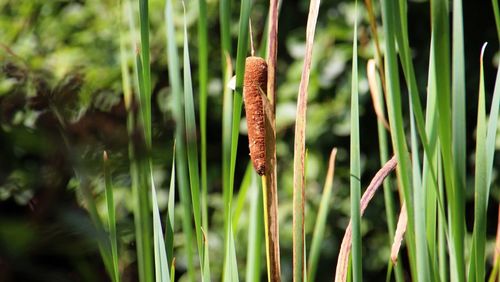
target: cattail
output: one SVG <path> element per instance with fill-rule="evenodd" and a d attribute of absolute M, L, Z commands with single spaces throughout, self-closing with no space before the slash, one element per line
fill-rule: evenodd
<path fill-rule="evenodd" d="M 250 155 L 254 167 L 259 175 L 264 175 L 266 168 L 266 151 L 264 107 L 261 94 L 266 92 L 267 88 L 267 63 L 263 58 L 252 56 L 247 58 L 246 59 L 244 82 L 244 89 L 243 91 L 247 122 L 249 143 Z"/>

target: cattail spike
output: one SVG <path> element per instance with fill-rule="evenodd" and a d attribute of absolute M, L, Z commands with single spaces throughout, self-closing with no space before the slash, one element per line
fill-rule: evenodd
<path fill-rule="evenodd" d="M 263 100 L 261 97 L 261 91 L 267 88 L 267 62 L 262 58 L 253 56 L 247 58 L 246 62 L 244 80 L 244 99 L 247 122 L 250 154 L 254 167 L 259 175 L 264 175 L 266 170 L 266 157 L 265 148 L 266 144 L 265 135 L 265 127 L 264 104 Z"/>

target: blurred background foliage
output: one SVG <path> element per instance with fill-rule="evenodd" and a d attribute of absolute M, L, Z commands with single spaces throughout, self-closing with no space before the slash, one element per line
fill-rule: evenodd
<path fill-rule="evenodd" d="M 121 262 L 125 282 L 137 280 L 128 156 L 128 140 L 120 70 L 118 21 L 119 3 L 115 0 L 32 0 L 28 1 L 0 0 L 0 281 L 108 281 L 95 239 L 102 235 L 93 226 L 82 203 L 81 191 L 75 189 L 83 180 L 96 199 L 98 211 L 102 218 L 106 218 L 101 158 L 103 149 L 110 154 L 115 192 Z M 349 216 L 349 114 L 354 1 L 328 0 L 322 2 L 316 35 L 309 93 L 306 145 L 308 150 L 307 171 L 306 235 L 309 242 L 320 200 L 329 153 L 334 146 L 339 148 L 334 186 L 317 278 L 322 281 L 331 281 L 339 247 Z M 293 142 L 296 101 L 303 59 L 308 0 L 283 2 L 279 23 L 277 133 L 278 175 L 281 249 L 283 280 L 287 281 L 291 278 Z M 150 0 L 154 170 L 161 210 L 165 210 L 175 128 L 172 114 L 172 96 L 167 80 L 163 0 Z M 210 231 L 210 250 L 212 258 L 223 258 L 223 204 L 221 190 L 222 83 L 218 7 L 218 0 L 208 0 L 209 56 L 208 168 Z M 486 84 L 488 93 L 492 93 L 495 68 L 494 51 L 499 49 L 491 7 L 481 1 L 464 1 L 465 46 L 467 73 L 469 175 L 473 172 L 474 131 L 478 86 L 479 51 L 483 42 L 489 41 L 486 58 Z M 363 187 L 367 185 L 379 166 L 376 121 L 370 98 L 364 67 L 368 58 L 374 57 L 374 48 L 365 11 L 362 7 L 359 30 L 360 80 L 360 113 Z M 390 251 L 382 196 L 376 196 L 367 211 L 362 224 L 363 240 L 363 266 L 366 277 L 383 280 Z M 420 90 L 426 87 L 430 37 L 429 3 L 425 1 L 408 1 L 410 37 Z M 187 12 L 192 60 L 193 78 L 197 80 L 196 23 L 198 12 L 194 1 L 187 1 Z M 244 210 L 236 227 L 236 244 L 240 270 L 244 270 L 248 223 L 247 211 Z M 251 15 L 256 45 L 263 39 L 268 2 L 256 0 Z M 236 188 L 242 179 L 249 160 L 247 138 L 240 138 L 236 176 Z M 178 274 L 185 272 L 184 239 L 179 229 L 174 239 Z M 495 233 L 496 204 L 489 203 L 488 239 L 492 240 Z M 500 158 L 496 158 L 491 201 L 500 199 L 498 173 Z M 236 45 L 239 2 L 233 1 L 233 44 Z M 180 30 L 182 23 L 182 5 L 176 0 L 174 21 Z M 214 275 L 220 275 L 222 260 L 212 259 Z M 128 44 L 131 65 L 136 44 Z M 468 208 L 472 208 L 472 190 L 468 189 Z M 176 228 L 180 227 L 181 210 L 176 215 Z M 247 133 L 244 119 L 241 125 L 242 135 Z M 472 230 L 472 218 L 468 218 L 468 229 Z M 181 46 L 182 34 L 178 33 L 177 42 Z"/>

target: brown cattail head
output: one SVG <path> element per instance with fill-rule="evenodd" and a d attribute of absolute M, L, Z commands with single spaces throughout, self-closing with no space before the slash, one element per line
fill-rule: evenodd
<path fill-rule="evenodd" d="M 243 91 L 247 122 L 249 143 L 250 155 L 255 169 L 259 175 L 264 175 L 266 169 L 265 126 L 264 106 L 263 103 L 261 93 L 265 93 L 267 89 L 267 63 L 263 58 L 253 56 L 246 58 L 244 81 L 244 89 Z"/>

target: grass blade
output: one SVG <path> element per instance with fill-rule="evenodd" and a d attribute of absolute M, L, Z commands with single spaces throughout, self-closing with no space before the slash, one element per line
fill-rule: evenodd
<path fill-rule="evenodd" d="M 154 246 L 155 268 L 156 282 L 170 282 L 169 266 L 166 251 L 164 237 L 161 224 L 160 212 L 158 206 L 155 187 L 154 182 L 153 175 L 152 172 L 150 176 L 151 180 L 152 205 L 153 207 L 153 228 Z"/>
<path fill-rule="evenodd" d="M 455 235 L 456 239 L 452 241 L 449 233 L 460 233 L 459 224 L 464 224 L 463 219 L 456 227 L 451 227 L 452 221 L 447 222 L 446 213 L 444 209 L 443 199 L 445 198 L 442 165 L 440 145 L 438 138 L 438 110 L 437 99 L 439 99 L 436 79 L 435 55 L 433 39 L 431 37 L 428 79 L 425 130 L 429 138 L 429 145 L 430 151 L 425 151 L 422 178 L 422 183 L 428 188 L 426 192 L 426 212 L 427 234 L 431 264 L 435 269 L 439 269 L 440 280 L 447 281 L 448 272 L 453 275 L 455 280 L 460 279 L 457 277 L 464 277 L 456 270 L 452 270 L 448 267 L 447 248 L 450 253 L 455 253 L 458 245 L 463 247 L 463 243 L 459 236 Z M 450 204 L 449 211 L 458 207 L 463 207 L 458 200 Z M 462 261 L 458 257 L 464 254 L 452 255 L 454 261 Z M 452 215 L 455 221 L 461 216 L 455 216 L 456 212 Z M 452 265 L 458 265 L 456 262 Z M 437 183 L 435 180 L 437 175 Z"/>
<path fill-rule="evenodd" d="M 228 213 L 228 217 L 230 217 L 225 220 L 228 222 L 228 239 L 227 247 L 225 253 L 225 263 L 223 273 L 223 282 L 238 282 L 239 280 L 235 246 L 233 231 L 233 227 L 231 217 L 231 213 Z"/>
<path fill-rule="evenodd" d="M 464 43 L 462 5 L 462 0 L 453 0 L 453 25 L 452 60 L 453 64 L 452 77 L 452 83 L 453 103 L 452 107 L 453 145 L 453 153 L 455 164 L 455 169 L 457 177 L 457 189 L 465 190 L 466 176 L 466 101 L 465 91 L 466 89 L 465 80 Z"/>
<path fill-rule="evenodd" d="M 137 69 L 139 89 L 139 93 L 140 111 L 142 115 L 141 121 L 143 129 L 146 148 L 146 154 L 137 151 L 135 155 L 138 160 L 138 173 L 140 186 L 137 189 L 137 206 L 138 212 L 137 216 L 136 237 L 139 232 L 143 234 L 139 237 L 141 241 L 138 245 L 139 254 L 143 261 L 141 270 L 142 272 L 143 281 L 153 281 L 152 266 L 151 220 L 149 216 L 150 208 L 150 198 L 148 189 L 146 187 L 153 185 L 152 180 L 152 166 L 150 152 L 152 146 L 151 133 L 151 87 L 150 64 L 149 35 L 149 0 L 139 0 L 140 24 L 140 30 L 141 42 L 140 55 L 137 56 Z"/>
<path fill-rule="evenodd" d="M 233 195 L 236 160 L 239 132 L 239 128 L 241 117 L 241 113 L 243 101 L 242 96 L 242 90 L 245 68 L 245 59 L 248 48 L 248 39 L 249 21 L 252 4 L 250 0 L 242 0 L 240 8 L 239 35 L 238 40 L 236 64 L 236 90 L 233 96 L 232 118 L 231 129 L 231 146 L 229 170 L 229 174 L 227 178 L 229 184 L 225 193 L 224 201 L 226 214 L 225 215 L 225 247 L 224 270 L 224 279 L 237 278 L 237 265 L 235 253 L 232 225 L 231 204 Z"/>
<path fill-rule="evenodd" d="M 171 264 L 170 271 L 171 277 L 170 275 L 170 280 L 172 281 L 176 281 L 175 278 L 175 266 L 176 262 L 175 257 L 174 257 Z"/>
<path fill-rule="evenodd" d="M 453 103 L 452 107 L 453 147 L 454 166 L 456 173 L 456 198 L 453 202 L 455 206 L 456 215 L 452 219 L 456 218 L 454 225 L 455 229 L 452 230 L 456 252 L 456 261 L 453 265 L 457 265 L 458 271 L 459 281 L 465 281 L 465 274 L 463 270 L 465 265 L 463 251 L 464 250 L 462 236 L 463 238 L 465 227 L 465 203 L 464 196 L 466 185 L 466 138 L 467 134 L 466 129 L 466 96 L 464 50 L 464 40 L 462 4 L 462 0 L 453 0 L 453 46 L 452 58 L 453 65 L 452 76 L 452 83 Z"/>
<path fill-rule="evenodd" d="M 306 30 L 306 47 L 302 74 L 299 89 L 297 104 L 297 115 L 295 129 L 294 154 L 293 201 L 293 282 L 303 281 L 305 275 L 304 271 L 305 267 L 304 246 L 305 246 L 304 235 L 304 222 L 305 182 L 305 141 L 306 119 L 308 88 L 314 38 L 316 26 L 320 3 L 320 0 L 311 0 Z"/>
<path fill-rule="evenodd" d="M 187 242 L 185 245 L 187 256 L 187 267 L 189 280 L 195 280 L 194 273 L 193 252 L 191 244 L 193 233 L 191 222 L 191 206 L 190 193 L 188 189 L 187 165 L 185 143 L 185 131 L 184 116 L 183 93 L 180 75 L 180 69 L 179 56 L 175 40 L 175 30 L 173 20 L 173 15 L 172 0 L 167 0 L 165 8 L 165 18 L 167 47 L 167 51 L 169 82 L 172 88 L 172 93 L 174 97 L 174 117 L 176 124 L 176 131 L 175 135 L 177 151 L 176 158 L 177 177 L 179 185 L 179 196 L 183 207 L 182 228 Z"/>
<path fill-rule="evenodd" d="M 496 147 L 495 147 L 497 132 L 497 126 L 499 114 L 500 96 L 500 70 L 497 70 L 497 73 L 495 85 L 490 111 L 487 130 L 486 143 L 486 157 L 487 161 L 486 166 L 487 180 L 486 178 L 487 190 L 487 194 L 489 194 L 492 174 L 495 151 Z"/>
<path fill-rule="evenodd" d="M 410 127 L 412 159 L 411 161 L 412 165 L 413 191 L 414 206 L 415 210 L 414 214 L 415 228 L 415 239 L 418 277 L 423 281 L 430 281 L 428 245 L 426 234 L 426 227 L 425 214 L 419 211 L 425 210 L 425 204 L 426 190 L 422 189 L 418 189 L 418 187 L 422 187 L 421 182 L 421 169 L 419 153 L 419 146 L 416 134 L 414 111 L 414 106 L 412 100 L 409 100 L 410 116 Z"/>
<path fill-rule="evenodd" d="M 168 198 L 167 215 L 166 221 L 165 242 L 167 255 L 168 265 L 172 265 L 174 261 L 173 251 L 174 223 L 175 198 L 175 175 L 176 171 L 175 169 L 176 147 L 176 142 L 174 141 L 172 161 L 171 177 L 170 182 Z"/>
<path fill-rule="evenodd" d="M 313 232 L 311 246 L 309 254 L 308 275 L 307 281 L 315 281 L 315 276 L 318 265 L 318 262 L 320 253 L 321 243 L 323 240 L 326 223 L 328 212 L 328 206 L 331 199 L 335 166 L 335 160 L 337 152 L 335 147 L 331 152 L 329 162 L 327 174 L 322 195 L 314 230 Z"/>
<path fill-rule="evenodd" d="M 136 150 L 138 144 L 134 144 L 133 141 L 129 141 L 129 157 L 131 161 L 130 166 L 132 193 L 134 204 L 133 210 L 136 240 L 137 260 L 139 276 L 139 281 L 146 282 L 153 281 L 151 243 L 150 239 L 151 229 L 149 211 L 149 201 L 148 188 L 140 189 L 140 187 L 147 187 L 147 177 L 145 177 L 145 169 L 149 168 L 148 164 L 145 164 L 144 158 L 141 157 Z M 131 106 L 132 102 L 137 100 L 132 95 L 130 84 L 128 77 L 128 71 L 126 66 L 125 45 L 123 40 L 121 44 L 122 72 L 122 83 L 125 97 L 127 110 L 127 129 L 130 140 L 134 140 L 132 137 L 140 118 L 136 116 Z M 141 57 L 137 53 L 137 49 L 133 54 L 135 58 L 134 63 L 134 72 L 136 80 L 135 86 L 137 94 L 144 93 L 144 87 Z M 131 34 L 131 45 L 135 47 L 136 41 L 134 18 L 131 5 L 127 0 L 124 7 L 127 11 L 129 27 Z"/>
<path fill-rule="evenodd" d="M 369 81 L 370 91 L 373 100 L 374 108 L 379 108 L 377 112 L 377 126 L 379 143 L 380 159 L 380 164 L 381 166 L 387 162 L 389 158 L 387 138 L 386 129 L 389 130 L 389 126 L 385 116 L 385 103 L 383 95 L 383 85 L 377 73 L 374 59 L 367 62 L 367 76 Z M 385 208 L 389 234 L 388 238 L 389 242 L 392 240 L 391 235 L 395 234 L 396 226 L 394 202 L 389 178 L 383 182 Z M 395 276 L 397 282 L 403 282 L 403 274 L 401 264 L 395 266 Z M 388 267 L 393 267 L 390 263 Z M 388 268 L 388 273 L 390 272 Z"/>
<path fill-rule="evenodd" d="M 469 275 L 469 281 L 484 281 L 485 277 L 485 255 L 486 233 L 486 215 L 489 185 L 488 181 L 486 147 L 487 130 L 485 98 L 483 62 L 484 51 L 486 46 L 486 43 L 481 50 L 480 63 L 480 79 L 478 105 L 478 110 L 476 134 L 475 183 L 475 193 L 474 197 L 475 201 L 474 216 L 473 243 Z"/>
<path fill-rule="evenodd" d="M 341 247 L 337 261 L 336 270 L 334 280 L 336 282 L 345 282 L 347 278 L 351 268 L 350 267 L 351 261 L 350 257 L 350 253 L 352 238 L 352 225 L 351 220 L 346 229 L 341 245 Z M 360 201 L 360 215 L 363 215 L 370 201 L 371 201 L 378 189 L 382 184 L 386 177 L 395 169 L 398 164 L 397 159 L 394 155 L 376 174 L 365 191 Z"/>
<path fill-rule="evenodd" d="M 450 271 L 452 280 L 463 281 L 465 280 L 463 255 L 464 251 L 463 242 L 465 226 L 464 219 L 464 203 L 463 198 L 464 188 L 460 186 L 455 171 L 456 164 L 453 160 L 453 155 L 452 124 L 450 124 L 452 117 L 450 110 L 451 106 L 449 71 L 450 67 L 449 56 L 449 32 L 448 5 L 446 1 L 441 1 L 433 0 L 431 4 L 432 46 L 434 49 L 434 59 L 431 63 L 435 76 L 434 80 L 436 84 L 436 92 L 439 96 L 437 100 L 438 118 L 438 132 L 444 171 L 444 176 L 446 192 L 450 207 L 449 211 L 450 215 L 450 233 L 452 243 L 450 249 Z"/>
<path fill-rule="evenodd" d="M 491 181 L 491 177 L 493 168 L 493 164 L 495 152 L 495 143 L 498 119 L 499 114 L 500 96 L 500 70 L 498 70 L 496 80 L 490 112 L 488 124 L 485 148 L 486 152 L 486 180 L 487 190 L 486 194 L 489 195 Z M 495 248 L 494 264 L 493 265 L 494 270 L 490 278 L 496 276 L 494 273 L 495 269 L 498 272 L 500 265 L 498 257 L 500 253 L 500 204 L 499 207 L 499 215 Z"/>
<path fill-rule="evenodd" d="M 417 262 L 416 269 L 419 274 L 421 279 L 425 281 L 429 279 L 429 269 L 427 245 L 425 233 L 427 231 L 432 234 L 436 225 L 430 225 L 428 230 L 426 221 L 419 211 L 424 208 L 425 194 L 432 193 L 431 199 L 440 196 L 436 189 L 436 184 L 437 180 L 436 173 L 432 160 L 435 152 L 435 148 L 430 146 L 424 126 L 424 120 L 411 53 L 408 36 L 407 6 L 406 1 L 401 0 L 396 2 L 398 13 L 396 13 L 396 22 L 395 29 L 404 75 L 407 82 L 407 87 L 410 94 L 410 113 L 412 146 L 413 187 L 421 187 L 420 163 L 418 150 L 419 146 L 416 136 L 415 127 L 420 136 L 420 140 L 425 153 L 424 157 L 425 171 L 422 173 L 427 177 L 431 176 L 433 183 L 429 187 L 433 190 L 427 189 L 418 189 L 413 192 L 415 203 L 414 211 L 415 219 L 415 230 L 417 233 L 415 237 L 416 255 Z M 455 226 L 457 231 L 464 228 L 459 226 L 465 222 L 458 219 L 465 218 L 459 214 L 464 211 L 463 206 L 462 194 L 457 193 L 457 199 L 451 203 L 454 203 L 452 210 L 453 216 L 456 220 Z M 442 206 L 442 200 L 438 198 L 439 208 L 445 210 Z M 463 256 L 457 255 L 457 261 L 463 261 Z M 463 243 L 456 246 L 463 249 Z M 434 206 L 434 201 L 430 201 L 429 204 Z M 435 252 L 431 252 L 432 257 Z M 457 237 L 463 237 L 462 234 Z M 457 244 L 461 242 L 457 240 Z M 433 246 L 433 242 L 429 245 Z"/>
<path fill-rule="evenodd" d="M 228 53 L 223 54 L 225 59 L 224 74 L 224 79 L 223 77 L 224 84 L 223 97 L 222 120 L 222 166 L 223 188 L 223 197 L 224 203 L 229 203 L 229 189 L 230 181 L 229 177 L 230 173 L 231 147 L 231 142 L 232 112 L 233 94 L 231 88 L 227 86 L 228 82 L 231 78 L 233 73 L 233 69 L 230 56 Z M 229 213 L 228 207 L 225 206 L 224 208 L 225 216 L 228 211 Z"/>
<path fill-rule="evenodd" d="M 392 143 L 398 162 L 398 177 L 407 207 L 408 217 L 408 232 L 406 233 L 409 238 L 408 242 L 408 246 L 410 261 L 410 267 L 414 280 L 416 280 L 415 267 L 415 249 L 414 242 L 416 241 L 411 238 L 414 234 L 414 213 L 413 203 L 411 199 L 411 165 L 404 131 L 399 78 L 399 74 L 395 43 L 396 39 L 395 28 L 396 24 L 393 15 L 396 13 L 394 1 L 381 0 L 384 34 L 386 35 L 385 46 L 386 55 L 385 56 L 385 80 L 387 84 L 386 94 L 388 113 Z"/>
<path fill-rule="evenodd" d="M 500 205 L 499 203 L 498 212 L 498 218 L 496 239 L 494 252 L 493 267 L 488 281 L 490 282 L 499 281 L 500 279 L 499 269 L 500 267 L 500 259 L 499 261 L 500 253 Z"/>
<path fill-rule="evenodd" d="M 495 143 L 498 119 L 498 109 L 500 105 L 500 70 L 498 70 L 495 85 L 488 124 L 486 129 L 484 81 L 483 64 L 483 56 L 485 44 L 481 53 L 481 68 L 478 117 L 476 144 L 476 200 L 474 228 L 471 262 L 469 276 L 472 280 L 474 272 L 476 275 L 476 280 L 484 277 L 485 260 L 484 259 L 484 250 L 486 242 L 486 211 L 488 207 L 488 200 L 490 191 L 491 177 L 493 169 L 493 162 L 495 155 Z M 498 270 L 498 246 L 500 235 L 497 231 L 497 248 L 495 254 L 495 261 L 490 279 L 495 277 L 494 272 Z M 484 161 L 483 167 L 477 161 Z M 484 176 L 484 180 L 478 178 Z M 486 155 L 481 156 L 482 152 Z M 472 262 L 475 261 L 475 266 Z"/>
<path fill-rule="evenodd" d="M 221 0 L 219 3 L 219 19 L 221 39 L 222 75 L 222 84 L 224 87 L 223 95 L 222 112 L 222 172 L 223 194 L 224 202 L 228 203 L 229 184 L 230 180 L 229 179 L 231 163 L 231 126 L 232 104 L 233 101 L 232 92 L 227 86 L 233 74 L 233 68 L 231 62 L 231 55 L 232 51 L 231 40 L 231 0 Z M 225 213 L 229 212 L 226 208 Z M 227 226 L 223 227 L 227 230 Z"/>
<path fill-rule="evenodd" d="M 75 175 L 79 179 L 79 184 L 78 188 L 81 192 L 83 196 L 84 204 L 87 209 L 92 222 L 95 228 L 95 232 L 100 236 L 97 236 L 96 240 L 100 254 L 106 269 L 107 273 L 112 277 L 114 272 L 113 267 L 112 255 L 110 246 L 109 241 L 105 235 L 103 224 L 98 214 L 95 201 L 91 192 L 90 182 L 89 178 L 82 174 L 76 169 L 74 169 Z"/>
<path fill-rule="evenodd" d="M 441 175 L 438 171 L 438 162 L 440 155 L 439 144 L 437 140 L 437 104 L 436 99 L 438 99 L 437 94 L 437 87 L 435 81 L 435 69 L 433 68 L 434 54 L 433 44 L 431 42 L 428 75 L 428 85 L 425 124 L 426 133 L 429 137 L 429 147 L 431 151 L 424 154 L 424 159 L 422 177 L 422 183 L 428 187 L 426 193 L 426 206 L 427 240 L 429 247 L 429 252 L 431 259 L 431 264 L 435 266 L 442 257 L 437 258 L 435 254 L 442 255 L 436 250 L 446 246 L 435 245 L 441 241 L 435 239 L 439 232 L 447 228 L 447 224 L 436 225 L 437 221 L 441 222 L 445 217 L 445 211 L 439 213 L 439 219 L 436 218 L 436 204 L 439 198 L 442 198 L 439 188 L 439 176 L 437 184 L 430 175 Z M 441 263 L 439 263 L 437 268 L 441 269 Z M 438 226 L 438 230 L 434 227 Z"/>
<path fill-rule="evenodd" d="M 184 9 L 184 51 L 183 55 L 184 61 L 184 90 L 185 116 L 186 134 L 187 154 L 189 173 L 191 195 L 195 228 L 199 257 L 203 275 L 203 281 L 210 280 L 210 271 L 205 266 L 204 257 L 209 254 L 204 254 L 203 241 L 203 228 L 201 219 L 200 194 L 198 150 L 196 128 L 196 122 L 194 104 L 190 62 L 186 15 Z"/>
<path fill-rule="evenodd" d="M 264 224 L 263 205 L 263 193 L 259 186 L 257 179 L 257 176 L 250 164 L 249 164 L 251 175 L 251 185 L 250 204 L 251 202 L 250 211 L 250 221 L 248 231 L 247 261 L 246 266 L 246 277 L 245 281 L 252 282 L 259 282 L 261 277 L 260 275 L 261 271 L 261 247 L 263 239 L 264 230 L 263 229 Z"/>
<path fill-rule="evenodd" d="M 232 107 L 233 99 L 232 90 L 227 86 L 233 74 L 233 69 L 231 59 L 232 50 L 230 29 L 231 25 L 231 0 L 221 0 L 219 3 L 219 13 L 221 40 L 221 57 L 223 57 L 222 64 L 223 93 L 222 136 L 222 167 L 223 189 L 223 195 L 224 203 L 228 202 L 230 179 L 231 147 L 232 132 Z M 225 207 L 225 219 L 229 210 Z M 224 229 L 227 230 L 227 223 L 225 223 Z"/>
<path fill-rule="evenodd" d="M 234 178 L 236 161 L 239 130 L 239 126 L 241 118 L 241 112 L 243 103 L 242 94 L 242 90 L 245 68 L 245 60 L 248 48 L 248 43 L 249 37 L 248 33 L 249 27 L 249 19 L 252 6 L 251 0 L 243 0 L 241 3 L 239 27 L 239 32 L 237 53 L 236 66 L 236 90 L 233 97 L 233 111 L 231 131 L 231 147 L 230 170 L 229 178 L 230 182 L 229 189 L 229 196 L 232 197 L 232 193 L 234 186 Z"/>
<path fill-rule="evenodd" d="M 436 143 L 429 143 L 428 134 L 424 128 L 424 122 L 415 73 L 411 55 L 411 50 L 409 45 L 408 34 L 407 6 L 406 1 L 401 0 L 396 4 L 400 13 L 396 13 L 396 22 L 395 29 L 399 52 L 402 62 L 403 70 L 410 95 L 410 116 L 412 127 L 412 155 L 417 156 L 413 158 L 413 187 L 421 187 L 420 182 L 427 183 L 426 187 L 431 189 L 419 190 L 413 192 L 415 199 L 415 229 L 418 234 L 415 236 L 417 265 L 411 268 L 417 270 L 424 281 L 429 279 L 429 270 L 427 244 L 431 249 L 430 257 L 435 257 L 435 224 L 431 224 L 435 219 L 435 205 L 436 199 L 439 206 L 439 212 L 444 214 L 444 210 L 442 198 L 437 190 L 437 172 L 434 168 L 435 164 Z M 465 214 L 463 197 L 464 185 L 455 189 L 456 197 L 451 203 L 450 213 L 454 222 L 452 226 L 455 244 L 451 251 L 455 253 L 455 249 L 457 249 L 454 259 L 457 265 L 463 264 L 463 231 L 465 227 L 464 214 Z M 425 153 L 424 158 L 424 168 L 423 175 L 425 179 L 420 180 L 420 165 L 417 160 L 418 154 L 418 143 L 416 139 L 415 126 L 420 136 L 420 140 Z M 423 208 L 423 204 L 426 197 L 428 198 L 427 204 L 429 213 L 434 210 L 434 214 L 428 214 L 427 221 L 417 212 Z M 429 85 L 436 85 L 434 77 L 430 77 Z M 432 63 L 436 57 L 431 56 L 431 70 L 436 64 Z M 428 243 L 424 233 L 431 236 Z M 464 276 L 457 271 L 459 278 Z M 432 273 L 434 264 L 430 264 Z M 446 29 L 441 29 L 440 32 L 446 32 Z M 445 84 L 440 81 L 440 86 Z M 464 148 L 459 145 L 459 150 Z M 449 178 L 454 179 L 453 174 Z M 447 36 L 442 36 L 441 40 Z M 436 71 L 429 72 L 435 74 Z M 414 235 L 410 232 L 409 236 Z M 434 45 L 432 38 L 432 45 Z M 458 135 L 460 138 L 460 131 Z"/>
<path fill-rule="evenodd" d="M 207 197 L 208 192 L 207 181 L 207 140 L 206 136 L 207 130 L 207 104 L 208 82 L 208 45 L 207 32 L 208 34 L 207 25 L 207 5 L 206 0 L 198 0 L 199 15 L 198 18 L 198 62 L 199 84 L 199 112 L 200 134 L 200 141 L 201 145 L 200 149 L 201 169 L 201 197 L 202 225 L 204 230 L 208 230 Z"/>
<path fill-rule="evenodd" d="M 122 85 L 124 100 L 125 107 L 127 111 L 130 109 L 131 102 L 133 98 L 130 75 L 128 67 L 128 59 L 126 50 L 127 48 L 123 25 L 124 25 L 124 15 L 125 11 L 130 11 L 129 2 L 127 1 L 120 1 L 120 9 L 118 14 L 119 22 L 120 47 L 120 65 L 121 69 Z M 131 31 L 132 35 L 135 31 Z"/>
<path fill-rule="evenodd" d="M 113 188 L 111 182 L 111 177 L 109 169 L 108 156 L 105 150 L 103 156 L 104 175 L 105 181 L 105 189 L 106 203 L 108 215 L 108 225 L 110 237 L 111 252 L 113 265 L 113 273 L 112 280 L 115 282 L 120 282 L 120 277 L 118 265 L 118 255 L 117 238 L 116 225 L 115 210 L 113 192 Z"/>
<path fill-rule="evenodd" d="M 447 228 L 448 224 L 446 222 L 445 213 L 438 213 L 438 222 L 437 220 L 438 227 L 437 233 L 438 239 L 437 246 L 438 244 L 438 258 L 439 276 L 441 281 L 448 281 L 449 277 L 449 272 L 447 252 L 449 241 L 449 237 L 447 233 Z M 440 171 L 438 178 L 438 190 L 442 198 L 445 194 L 444 187 L 444 183 L 442 174 Z M 438 158 L 436 163 L 440 166 L 441 162 L 439 158 Z"/>
<path fill-rule="evenodd" d="M 243 177 L 237 197 L 236 202 L 234 209 L 234 214 L 232 219 L 233 221 L 233 225 L 237 228 L 234 233 L 238 234 L 238 228 L 237 221 L 238 223 L 242 212 L 244 208 L 248 197 L 248 192 L 250 188 L 251 190 L 252 185 L 253 175 L 252 173 L 253 169 L 251 162 L 247 166 L 247 168 Z"/>
<path fill-rule="evenodd" d="M 492 0 L 492 4 L 495 20 L 497 32 L 498 38 L 500 41 L 500 11 L 498 1 L 494 0 Z"/>
<path fill-rule="evenodd" d="M 276 85 L 275 87 L 276 79 L 276 70 L 277 56 L 278 40 L 277 36 L 278 32 L 279 0 L 270 0 L 269 12 L 268 16 L 269 16 L 268 38 L 267 40 L 268 44 L 267 51 L 268 75 L 267 88 L 267 92 L 268 98 L 272 107 L 273 113 L 275 113 L 276 107 L 276 99 L 275 95 Z"/>
<path fill-rule="evenodd" d="M 352 263 L 353 281 L 357 282 L 362 281 L 361 235 L 361 219 L 360 210 L 361 186 L 360 156 L 359 133 L 359 101 L 358 84 L 357 39 L 357 1 L 355 1 L 355 17 L 353 43 L 352 72 L 351 89 L 351 120 L 350 151 L 350 187 L 351 211 L 352 233 Z"/>
<path fill-rule="evenodd" d="M 223 92 L 223 105 L 222 144 L 222 166 L 223 188 L 223 195 L 224 203 L 228 202 L 229 189 L 230 183 L 231 144 L 232 134 L 231 132 L 232 128 L 231 122 L 232 118 L 232 105 L 233 101 L 232 92 L 227 86 L 233 74 L 231 59 L 232 50 L 230 29 L 231 25 L 231 0 L 221 0 L 219 3 L 219 19 L 221 39 L 221 56 L 226 60 L 222 60 L 222 76 L 224 89 Z M 229 210 L 225 206 L 225 219 Z M 227 230 L 227 223 L 225 223 L 224 229 Z"/>
<path fill-rule="evenodd" d="M 231 55 L 232 51 L 230 30 L 231 24 L 231 0 L 221 0 L 219 6 L 219 14 L 221 34 L 221 42 L 222 56 Z M 227 72 L 226 66 L 223 61 L 222 69 Z M 227 81 L 223 81 L 226 82 L 222 85 L 227 85 Z M 225 73 L 223 75 L 225 78 Z"/>
<path fill-rule="evenodd" d="M 143 116 L 143 123 L 146 141 L 146 144 L 150 149 L 151 145 L 151 86 L 150 63 L 149 36 L 149 0 L 139 0 L 140 24 L 141 47 L 140 52 L 141 52 L 142 70 L 142 79 L 144 84 L 143 91 L 140 92 L 140 98 L 139 100 L 141 105 L 140 110 Z"/>
<path fill-rule="evenodd" d="M 132 153 L 131 158 L 134 163 L 133 174 L 137 179 L 135 185 L 132 185 L 135 202 L 134 213 L 135 232 L 137 244 L 137 250 L 140 281 L 153 281 L 153 269 L 151 236 L 152 228 L 150 214 L 150 199 L 148 186 L 150 187 L 149 179 L 150 161 L 149 156 L 145 156 L 143 150 L 143 153 L 134 149 L 145 144 L 134 144 L 132 148 Z M 138 53 L 136 56 L 136 71 L 139 97 L 144 97 L 145 88 L 144 75 L 142 67 L 143 65 L 141 57 Z M 142 112 L 144 111 L 144 102 L 141 106 Z M 148 147 L 147 142 L 145 147 Z"/>

